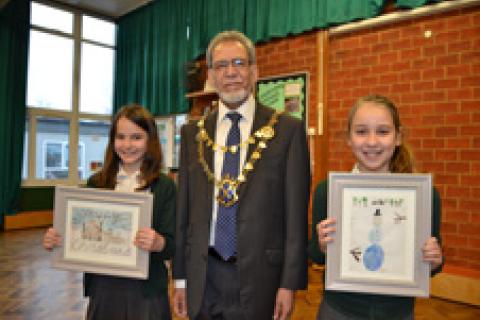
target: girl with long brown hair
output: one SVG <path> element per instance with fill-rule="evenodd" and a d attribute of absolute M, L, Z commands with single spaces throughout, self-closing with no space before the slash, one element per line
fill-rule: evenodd
<path fill-rule="evenodd" d="M 150 252 L 148 279 L 142 280 L 89 273 L 84 274 L 84 292 L 90 299 L 87 311 L 86 319 L 171 319 L 167 286 L 168 280 L 165 262 L 172 257 L 174 245 L 175 205 L 176 189 L 172 180 L 160 172 L 162 157 L 157 130 L 153 117 L 147 110 L 139 105 L 126 105 L 113 118 L 103 169 L 88 179 L 87 186 L 93 188 L 104 188 L 127 192 L 152 192 L 153 199 L 152 227 L 138 230 L 134 240 L 134 245 L 143 250 Z M 43 244 L 48 251 L 61 244 L 61 236 L 51 227 L 45 234 Z"/>

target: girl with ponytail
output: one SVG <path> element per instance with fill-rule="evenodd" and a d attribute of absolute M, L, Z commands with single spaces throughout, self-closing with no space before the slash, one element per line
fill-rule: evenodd
<path fill-rule="evenodd" d="M 414 173 L 413 157 L 410 151 L 403 141 L 402 128 L 398 111 L 394 103 L 387 98 L 379 95 L 371 95 L 360 98 L 354 105 L 348 115 L 347 142 L 357 160 L 352 172 L 364 173 Z M 409 320 L 414 318 L 414 298 L 401 296 L 372 294 L 338 291 L 324 291 L 323 299 L 317 315 L 317 320 L 332 319 L 340 320 L 347 319 L 390 319 Z M 309 255 L 316 263 L 325 263 L 325 256 L 327 245 L 335 240 L 335 219 L 327 217 L 328 182 L 325 180 L 317 186 L 313 201 L 312 220 L 312 238 L 309 244 Z M 437 190 L 433 188 L 432 195 L 432 225 L 431 236 L 423 246 L 422 251 L 424 261 L 430 264 L 433 275 L 440 272 L 443 262 L 443 256 L 440 244 L 440 226 L 441 216 L 440 199 Z"/>

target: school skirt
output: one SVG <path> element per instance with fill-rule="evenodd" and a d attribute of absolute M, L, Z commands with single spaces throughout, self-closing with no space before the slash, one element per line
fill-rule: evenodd
<path fill-rule="evenodd" d="M 111 277 L 99 276 L 92 279 L 89 301 L 86 318 L 88 320 L 172 320 L 171 316 L 168 295 L 164 293 L 146 296 L 142 289 L 142 282 L 138 280 L 126 278 Z"/>

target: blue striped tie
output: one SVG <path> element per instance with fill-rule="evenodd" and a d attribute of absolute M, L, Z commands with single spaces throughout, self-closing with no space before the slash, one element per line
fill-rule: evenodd
<path fill-rule="evenodd" d="M 229 207 L 226 207 L 220 204 L 218 206 L 217 218 L 215 236 L 215 249 L 225 261 L 236 254 L 236 215 L 238 203 L 236 203 Z M 222 177 L 228 174 L 231 178 L 236 179 L 239 173 L 240 153 L 239 148 L 236 153 L 225 152 L 223 162 Z M 240 144 L 240 136 L 239 121 L 242 116 L 236 112 L 227 113 L 227 117 L 233 122 L 227 137 L 227 146 L 236 145 Z"/>

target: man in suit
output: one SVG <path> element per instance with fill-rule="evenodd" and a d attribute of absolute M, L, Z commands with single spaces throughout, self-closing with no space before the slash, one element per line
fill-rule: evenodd
<path fill-rule="evenodd" d="M 181 317 L 189 316 L 193 320 L 210 319 L 238 320 L 288 319 L 292 312 L 295 291 L 307 287 L 307 215 L 310 186 L 310 168 L 304 124 L 298 120 L 257 103 L 253 96 L 257 75 L 255 49 L 251 41 L 241 33 L 233 31 L 219 33 L 211 42 L 207 50 L 208 81 L 219 95 L 219 110 L 197 122 L 188 124 L 182 128 L 176 237 L 176 252 L 173 265 L 173 276 L 175 280 L 174 311 Z"/>

